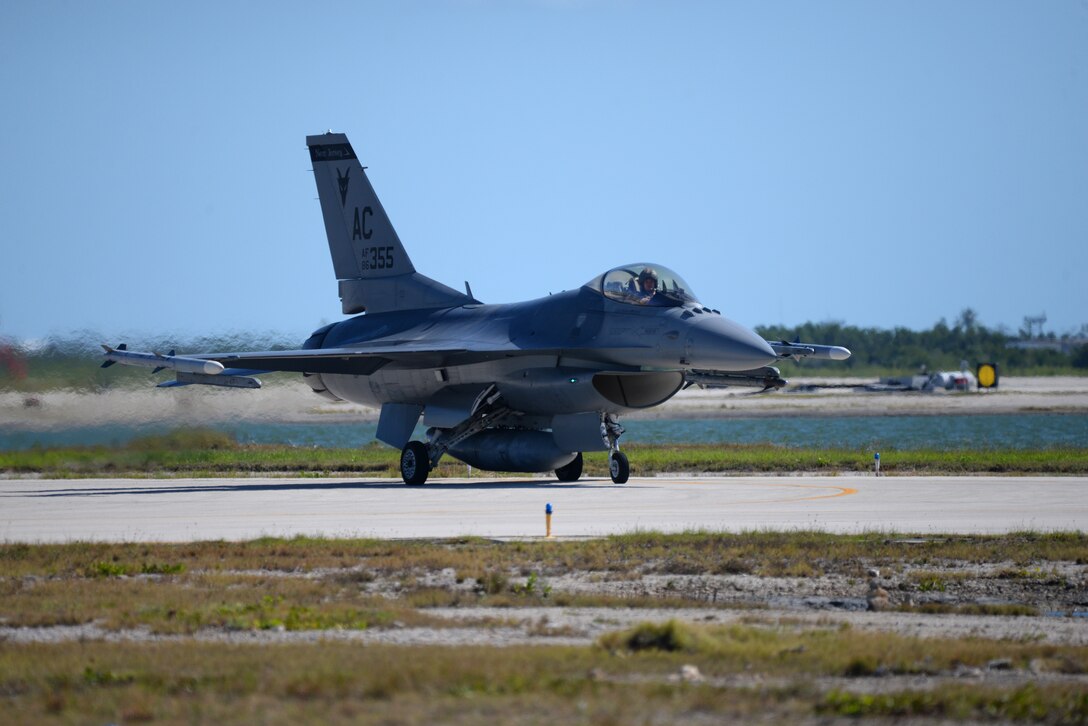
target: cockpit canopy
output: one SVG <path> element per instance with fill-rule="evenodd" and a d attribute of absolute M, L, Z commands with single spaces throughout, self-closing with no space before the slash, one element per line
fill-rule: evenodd
<path fill-rule="evenodd" d="M 697 301 L 686 281 L 673 271 L 663 266 L 645 263 L 635 263 L 614 268 L 601 277 L 600 292 L 608 298 L 623 303 L 667 307 L 673 307 Z"/>

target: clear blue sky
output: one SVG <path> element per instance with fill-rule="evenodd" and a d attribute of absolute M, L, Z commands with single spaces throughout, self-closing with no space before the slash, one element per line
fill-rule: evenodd
<path fill-rule="evenodd" d="M 618 263 L 649 259 L 681 272 L 704 302 L 747 325 L 833 320 L 864 326 L 925 328 L 972 305 L 985 325 L 1018 327 L 1024 315 L 1046 311 L 1049 331 L 1072 332 L 1088 319 L 1088 2 L 616 2 L 584 0 L 401 2 L 63 2 L 11 0 L 0 4 L 0 151 L 0 335 L 30 338 L 87 329 L 113 342 L 138 334 L 271 331 L 301 338 L 322 322 L 342 319 L 304 137 L 330 129 L 348 133 L 418 270 L 459 289 L 466 278 L 485 302 L 511 302 L 577 286 Z"/>

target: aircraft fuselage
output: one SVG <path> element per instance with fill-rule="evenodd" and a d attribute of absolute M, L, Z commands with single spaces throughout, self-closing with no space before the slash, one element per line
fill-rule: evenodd
<path fill-rule="evenodd" d="M 509 406 L 526 413 L 546 415 L 587 411 L 619 412 L 653 406 L 665 401 L 680 389 L 686 369 L 751 370 L 776 359 L 764 341 L 751 331 L 702 306 L 653 307 L 616 303 L 586 285 L 577 289 L 522 303 L 494 305 L 475 304 L 435 310 L 396 312 L 361 315 L 315 332 L 305 347 L 346 349 L 376 342 L 415 344 L 423 342 L 438 353 L 422 353 L 410 360 L 391 361 L 371 371 L 322 373 L 319 383 L 336 398 L 376 407 L 389 403 L 426 403 L 443 388 L 495 383 Z"/>

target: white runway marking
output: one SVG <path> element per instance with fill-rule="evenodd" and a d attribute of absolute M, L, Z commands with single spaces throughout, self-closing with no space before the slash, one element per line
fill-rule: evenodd
<path fill-rule="evenodd" d="M 490 537 L 543 536 L 545 504 L 554 505 L 553 533 L 558 536 L 590 536 L 646 530 L 673 532 L 687 530 L 814 529 L 834 532 L 891 531 L 906 533 L 1002 533 L 1019 530 L 1084 530 L 1088 519 L 1088 477 L 991 477 L 754 476 L 740 477 L 637 478 L 618 486 L 605 479 L 565 484 L 544 478 L 435 480 L 422 487 L 407 487 L 397 480 L 348 478 L 306 479 L 194 479 L 0 480 L 0 540 L 29 542 L 248 539 L 264 536 L 316 535 L 330 537 L 445 537 L 463 535 Z"/>

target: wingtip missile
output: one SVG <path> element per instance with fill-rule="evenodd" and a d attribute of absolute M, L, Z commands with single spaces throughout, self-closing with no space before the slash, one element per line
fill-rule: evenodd
<path fill-rule="evenodd" d="M 128 351 L 126 344 L 121 344 L 115 349 L 102 343 L 106 360 L 101 367 L 105 368 L 116 363 L 124 365 L 152 368 L 154 373 L 167 368 L 182 373 L 189 373 L 211 375 L 217 375 L 225 370 L 224 366 L 216 361 L 173 355 L 173 350 L 169 356 L 151 352 Z"/>
<path fill-rule="evenodd" d="M 825 359 L 841 361 L 847 360 L 852 354 L 850 350 L 841 346 L 831 346 L 796 342 L 790 343 L 784 340 L 779 342 L 768 342 L 779 358 L 801 358 L 810 357 L 814 359 Z"/>

